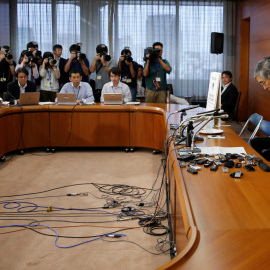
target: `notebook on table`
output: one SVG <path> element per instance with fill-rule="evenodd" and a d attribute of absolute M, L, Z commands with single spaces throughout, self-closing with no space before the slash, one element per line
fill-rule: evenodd
<path fill-rule="evenodd" d="M 19 104 L 23 106 L 32 105 L 37 105 L 39 104 L 40 92 L 28 92 L 26 93 L 20 93 L 19 102 Z"/>
<path fill-rule="evenodd" d="M 57 93 L 58 106 L 59 105 L 75 105 L 77 104 L 76 99 L 76 94 L 74 93 Z"/>
<path fill-rule="evenodd" d="M 104 93 L 103 98 L 104 96 L 104 104 L 107 105 L 116 105 L 123 104 L 123 98 L 121 93 Z"/>

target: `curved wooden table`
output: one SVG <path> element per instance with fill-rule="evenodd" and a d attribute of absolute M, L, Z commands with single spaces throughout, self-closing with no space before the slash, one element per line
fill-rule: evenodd
<path fill-rule="evenodd" d="M 241 169 L 244 174 L 240 181 L 236 181 L 220 169 L 216 172 L 212 172 L 207 168 L 202 168 L 198 175 L 189 174 L 185 169 L 180 169 L 175 152 L 171 147 L 168 166 L 170 178 L 170 198 L 171 216 L 174 240 L 179 255 L 158 269 L 267 269 L 270 265 L 270 260 L 268 255 L 270 248 L 270 175 L 258 168 L 253 172 L 247 172 Z M 145 147 L 163 150 L 166 126 L 166 121 L 169 114 L 185 106 L 166 104 L 142 104 L 138 106 L 106 106 L 102 105 L 86 106 L 34 106 L 6 108 L 0 108 L 0 121 L 1 131 L 0 156 L 17 149 L 37 147 L 106 147 L 110 146 L 125 147 Z M 248 154 L 259 155 L 228 127 L 222 127 L 226 139 L 206 139 L 200 146 L 223 146 L 227 147 L 244 146 Z M 169 122 L 179 123 L 179 115 L 175 114 L 170 118 Z M 200 111 L 192 109 L 192 113 Z M 184 225 L 184 233 L 180 230 Z M 230 173 L 236 170 L 230 168 Z"/>

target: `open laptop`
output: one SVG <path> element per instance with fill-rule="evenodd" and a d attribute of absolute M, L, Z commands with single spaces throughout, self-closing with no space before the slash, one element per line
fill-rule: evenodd
<path fill-rule="evenodd" d="M 19 102 L 19 104 L 23 106 L 30 105 L 37 105 L 39 104 L 40 92 L 28 92 L 26 93 L 20 93 Z"/>
<path fill-rule="evenodd" d="M 59 105 L 75 105 L 77 104 L 76 99 L 76 94 L 74 93 L 57 93 L 58 106 Z"/>
<path fill-rule="evenodd" d="M 104 93 L 103 98 L 104 96 L 104 104 L 107 105 L 116 105 L 123 104 L 123 98 L 121 93 Z"/>

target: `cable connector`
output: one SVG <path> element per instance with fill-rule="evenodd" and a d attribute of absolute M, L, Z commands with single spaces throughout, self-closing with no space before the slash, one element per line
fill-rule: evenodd
<path fill-rule="evenodd" d="M 131 220 L 131 218 L 127 218 L 123 217 L 124 218 L 118 218 L 117 221 L 120 221 Z"/>
<path fill-rule="evenodd" d="M 47 212 L 53 211 L 52 210 L 52 208 L 54 207 L 51 206 L 47 208 Z"/>
<path fill-rule="evenodd" d="M 79 193 L 70 193 L 65 195 L 69 196 L 77 196 L 81 194 Z"/>
<path fill-rule="evenodd" d="M 136 204 L 138 205 L 136 206 L 140 206 L 140 207 L 144 206 L 144 203 L 141 202 Z"/>

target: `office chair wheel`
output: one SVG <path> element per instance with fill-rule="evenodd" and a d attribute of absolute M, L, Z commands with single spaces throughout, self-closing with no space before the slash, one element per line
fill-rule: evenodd
<path fill-rule="evenodd" d="M 24 155 L 24 150 L 20 149 L 22 150 L 18 150 L 18 154 L 20 155 Z"/>
<path fill-rule="evenodd" d="M 50 152 L 50 148 L 46 148 L 46 152 L 49 153 Z"/>
<path fill-rule="evenodd" d="M 127 146 L 125 149 L 126 154 L 128 151 L 129 153 L 129 148 Z"/>
<path fill-rule="evenodd" d="M 56 149 L 55 148 L 51 148 L 51 152 L 54 153 L 56 152 Z"/>
<path fill-rule="evenodd" d="M 162 151 L 154 149 L 153 152 L 154 155 L 161 153 Z"/>
<path fill-rule="evenodd" d="M 134 148 L 132 148 L 134 147 L 130 148 L 130 152 L 134 152 Z"/>
<path fill-rule="evenodd" d="M 5 162 L 5 156 L 3 156 L 0 158 L 0 162 Z"/>

